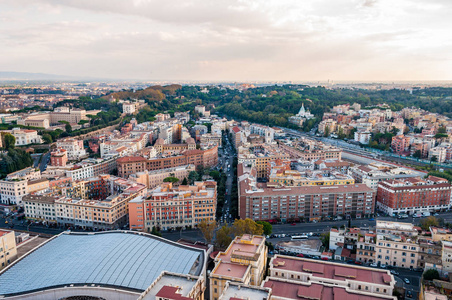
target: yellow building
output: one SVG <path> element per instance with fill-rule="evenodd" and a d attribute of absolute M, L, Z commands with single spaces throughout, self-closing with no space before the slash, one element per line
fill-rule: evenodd
<path fill-rule="evenodd" d="M 240 237 L 236 237 L 225 251 L 218 254 L 215 259 L 215 266 L 210 275 L 210 292 L 212 300 L 218 300 L 225 288 L 227 282 L 232 282 L 256 286 L 260 286 L 262 282 L 266 268 L 267 260 L 267 248 L 265 245 L 265 237 L 261 236 L 255 236 L 246 234 Z"/>
<path fill-rule="evenodd" d="M 17 254 L 16 243 L 14 231 L 12 231 L 0 230 L 0 261 L 1 265 L 0 266 L 0 270 L 12 263 L 15 258 L 16 258 Z"/>
<path fill-rule="evenodd" d="M 41 178 L 43 179 L 32 180 L 28 181 L 27 186 L 27 194 L 32 193 L 49 189 L 49 180 L 45 178 Z"/>

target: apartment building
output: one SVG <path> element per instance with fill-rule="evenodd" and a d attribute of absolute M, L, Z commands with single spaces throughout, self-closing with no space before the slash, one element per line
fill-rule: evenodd
<path fill-rule="evenodd" d="M 7 205 L 22 205 L 22 199 L 27 193 L 27 179 L 8 179 L 8 178 L 4 180 L 0 180 L 0 203 Z"/>
<path fill-rule="evenodd" d="M 79 140 L 72 138 L 68 138 L 64 139 L 61 139 L 57 141 L 57 148 L 59 148 L 63 149 L 67 151 L 67 154 L 68 160 L 79 160 L 87 155 L 86 151 L 83 144 L 83 140 Z"/>
<path fill-rule="evenodd" d="M 370 233 L 365 233 L 365 235 L 359 237 L 357 242 L 356 243 L 356 260 L 365 263 L 372 263 L 376 261 L 376 253 L 375 246 L 376 238 L 376 234 Z"/>
<path fill-rule="evenodd" d="M 197 149 L 184 151 L 181 155 L 179 155 L 149 159 L 139 156 L 127 156 L 116 159 L 119 177 L 127 177 L 132 174 L 145 171 L 146 170 L 150 171 L 177 167 L 192 164 L 196 166 L 210 167 L 215 166 L 218 162 L 218 146 L 216 145 L 213 147 L 205 150 Z"/>
<path fill-rule="evenodd" d="M 14 231 L 9 231 L 2 229 L 0 231 L 0 270 L 1 270 L 7 266 L 15 260 L 17 255 L 16 240 Z"/>
<path fill-rule="evenodd" d="M 301 218 L 307 220 L 317 220 L 323 217 L 340 215 L 361 218 L 359 217 L 369 216 L 374 213 L 375 192 L 363 184 L 359 184 L 328 186 L 310 186 L 294 187 L 272 188 L 258 183 L 252 168 L 248 168 L 239 163 L 238 168 L 239 210 L 239 216 L 242 218 L 250 218 L 256 220 L 267 220 L 279 218 L 284 220 L 295 218 Z"/>
<path fill-rule="evenodd" d="M 195 182 L 194 185 L 180 185 L 176 188 L 170 183 L 163 183 L 149 192 L 149 198 L 137 198 L 129 203 L 129 219 L 130 229 L 150 232 L 153 227 L 159 228 L 164 230 L 180 228 L 193 228 L 200 222 L 204 220 L 210 222 L 215 220 L 217 199 L 216 186 L 216 181 L 206 181 L 202 182 Z"/>
<path fill-rule="evenodd" d="M 89 158 L 82 161 L 74 165 L 67 165 L 64 172 L 66 177 L 70 177 L 73 181 L 92 177 L 97 176 L 101 174 L 110 174 L 116 167 L 116 159 L 114 156 L 113 158 L 99 159 L 93 158 Z M 63 168 L 56 167 L 57 170 L 61 170 Z"/>
<path fill-rule="evenodd" d="M 61 148 L 51 152 L 50 162 L 52 166 L 59 166 L 63 167 L 67 165 L 68 159 L 67 150 Z"/>
<path fill-rule="evenodd" d="M 137 197 L 144 196 L 147 190 L 144 185 L 131 182 L 124 179 L 109 175 L 105 175 L 98 178 L 94 178 L 81 182 L 76 182 L 68 188 L 57 193 L 52 193 L 36 195 L 27 195 L 24 200 L 25 215 L 28 219 L 46 222 L 47 223 L 57 223 L 62 226 L 70 227 L 77 226 L 84 228 L 111 229 L 119 229 L 127 223 L 128 219 L 128 202 Z"/>
<path fill-rule="evenodd" d="M 425 270 L 431 269 L 435 269 L 442 273 L 442 245 L 441 241 L 434 242 L 430 238 L 426 238 L 420 237 L 418 241 L 419 246 L 419 250 L 418 267 L 422 268 Z"/>
<path fill-rule="evenodd" d="M 326 186 L 341 185 L 354 184 L 355 180 L 349 175 L 343 174 L 337 171 L 321 170 L 313 171 L 309 170 L 305 171 L 289 170 L 272 169 L 268 177 L 269 180 L 267 184 L 268 187 L 272 187 L 285 186 L 289 187 L 300 186 Z"/>
<path fill-rule="evenodd" d="M 446 210 L 450 208 L 451 204 L 451 186 L 446 179 L 430 176 L 426 179 L 416 178 L 409 178 L 379 182 L 377 190 L 377 207 L 381 210 L 391 215 L 397 213 L 405 213 L 412 214 L 416 212 Z"/>
<path fill-rule="evenodd" d="M 221 147 L 222 145 L 222 135 L 220 134 L 212 134 L 206 133 L 208 134 L 201 135 L 200 139 L 200 143 L 203 144 L 209 145 L 210 144 L 215 144 Z"/>
<path fill-rule="evenodd" d="M 395 279 L 387 270 L 347 265 L 330 262 L 278 255 L 275 255 L 270 262 L 269 275 L 263 283 L 261 287 L 271 288 L 271 299 L 279 300 L 296 299 L 316 299 L 320 300 L 335 299 L 366 299 L 371 300 L 398 299 L 392 295 L 395 287 Z"/>
<path fill-rule="evenodd" d="M 452 242 L 448 241 L 442 241 L 442 258 L 441 256 L 442 264 L 442 270 L 445 272 L 452 272 Z"/>
<path fill-rule="evenodd" d="M 145 170 L 145 171 L 130 175 L 128 178 L 129 180 L 143 184 L 149 189 L 152 189 L 162 184 L 164 179 L 168 177 L 174 177 L 179 179 L 179 184 L 182 183 L 183 179 L 188 178 L 189 172 L 196 171 L 196 167 L 193 165 L 186 165 L 183 166 L 158 170 L 150 171 Z"/>
<path fill-rule="evenodd" d="M 396 167 L 389 165 L 378 163 L 372 163 L 368 165 L 355 166 L 348 169 L 348 174 L 352 176 L 356 181 L 367 185 L 369 187 L 377 191 L 378 186 L 379 182 L 394 179 L 402 179 L 406 178 L 423 176 L 426 174 L 421 172 L 406 168 Z"/>
<path fill-rule="evenodd" d="M 227 282 L 257 286 L 261 285 L 263 279 L 265 274 L 267 262 L 267 248 L 265 244 L 265 237 L 261 236 L 256 236 L 245 234 L 234 239 L 225 251 L 219 252 L 215 259 L 215 266 L 210 275 L 210 291 L 212 300 L 218 300 L 227 286 Z"/>
<path fill-rule="evenodd" d="M 418 264 L 419 252 L 419 244 L 417 243 L 418 233 L 413 224 L 409 223 L 405 223 L 385 221 L 381 221 L 377 220 L 376 228 L 377 234 L 376 247 L 375 245 L 376 255 L 376 260 L 379 264 L 388 265 L 405 268 L 416 268 Z"/>
<path fill-rule="evenodd" d="M 24 204 L 25 215 L 28 220 L 32 220 L 45 223 L 46 224 L 57 223 L 57 217 L 55 205 L 55 201 L 62 197 L 57 195 L 36 195 L 30 194 L 25 196 L 23 200 Z"/>
<path fill-rule="evenodd" d="M 402 135 L 398 135 L 393 137 L 392 136 L 391 147 L 392 149 L 395 153 L 400 154 L 401 154 L 407 151 L 410 144 L 410 137 Z"/>
<path fill-rule="evenodd" d="M 133 114 L 135 112 L 137 103 L 133 102 L 124 102 L 122 105 L 123 113 L 128 114 Z"/>

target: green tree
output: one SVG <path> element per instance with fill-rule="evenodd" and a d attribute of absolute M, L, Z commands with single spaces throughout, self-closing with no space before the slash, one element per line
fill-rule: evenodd
<path fill-rule="evenodd" d="M 430 269 L 426 271 L 425 271 L 423 275 L 424 280 L 428 280 L 431 281 L 435 279 L 440 279 L 440 277 L 439 272 L 435 269 Z"/>
<path fill-rule="evenodd" d="M 196 180 L 198 180 L 199 175 L 198 174 L 196 171 L 191 171 L 188 176 L 188 180 L 191 186 L 192 185 L 193 185 Z"/>
<path fill-rule="evenodd" d="M 421 158 L 422 156 L 422 154 L 420 150 L 416 150 L 413 154 L 412 156 L 415 158 Z"/>
<path fill-rule="evenodd" d="M 52 136 L 50 134 L 46 133 L 42 135 L 42 140 L 43 138 L 44 143 L 49 144 L 51 144 L 53 141 Z"/>
<path fill-rule="evenodd" d="M 65 129 L 67 133 L 71 133 L 72 131 L 72 127 L 68 122 L 65 126 Z"/>
<path fill-rule="evenodd" d="M 437 156 L 435 155 L 433 155 L 430 160 L 432 162 L 437 162 L 438 160 Z"/>
<path fill-rule="evenodd" d="M 438 128 L 437 133 L 442 134 L 446 134 L 447 133 L 446 128 L 447 127 L 442 126 Z"/>
<path fill-rule="evenodd" d="M 151 232 L 151 234 L 157 236 L 162 237 L 162 235 L 160 231 L 154 226 L 153 225 Z"/>
<path fill-rule="evenodd" d="M 330 129 L 328 125 L 327 127 L 326 125 L 324 135 L 326 137 L 328 137 L 330 133 Z"/>
<path fill-rule="evenodd" d="M 216 234 L 215 245 L 217 249 L 226 249 L 229 245 L 231 243 L 232 239 L 231 234 L 232 236 L 232 228 L 227 225 L 224 225 L 218 230 Z"/>
<path fill-rule="evenodd" d="M 188 185 L 188 182 L 186 177 L 185 177 L 182 182 L 181 185 Z"/>
<path fill-rule="evenodd" d="M 7 133 L 6 135 L 5 133 L 3 140 L 4 138 L 4 148 L 8 150 L 14 148 L 15 146 L 16 139 L 15 138 L 12 134 Z"/>
<path fill-rule="evenodd" d="M 327 249 L 329 249 L 330 233 L 331 232 L 324 232 L 326 233 L 322 233 L 320 239 L 322 243 L 323 246 Z"/>
<path fill-rule="evenodd" d="M 264 235 L 270 235 L 272 232 L 272 226 L 269 222 L 263 221 L 256 221 L 256 223 L 262 225 L 263 227 Z"/>
<path fill-rule="evenodd" d="M 420 224 L 421 228 L 424 230 L 429 230 L 430 227 L 438 227 L 439 225 L 439 221 L 436 217 L 432 216 L 429 217 L 421 219 Z"/>
<path fill-rule="evenodd" d="M 235 236 L 239 236 L 244 234 L 261 235 L 264 233 L 263 225 L 257 223 L 251 219 L 249 218 L 244 219 L 246 220 L 240 219 L 236 219 L 233 224 L 232 226 L 233 228 L 233 232 Z"/>
<path fill-rule="evenodd" d="M 164 177 L 163 182 L 167 182 L 176 183 L 180 180 L 179 179 L 175 177 L 170 176 L 165 178 Z"/>
<path fill-rule="evenodd" d="M 204 237 L 208 244 L 211 244 L 214 237 L 215 230 L 217 226 L 217 225 L 216 221 L 208 222 L 207 221 L 203 219 L 197 226 L 201 231 Z"/>

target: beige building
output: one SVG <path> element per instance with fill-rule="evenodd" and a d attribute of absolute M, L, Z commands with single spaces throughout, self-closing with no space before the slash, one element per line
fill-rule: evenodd
<path fill-rule="evenodd" d="M 215 220 L 217 200 L 216 181 L 205 181 L 195 182 L 194 185 L 184 185 L 174 186 L 169 182 L 163 183 L 151 191 L 147 199 L 139 198 L 135 199 L 129 203 L 129 224 L 131 229 L 151 232 L 153 227 L 165 230 L 169 229 L 188 228 L 192 228 L 202 221 L 211 222 Z"/>
<path fill-rule="evenodd" d="M 432 240 L 436 242 L 437 241 L 452 241 L 452 233 L 449 229 L 445 228 L 430 227 L 430 231 L 432 235 Z"/>
<path fill-rule="evenodd" d="M 0 203 L 7 205 L 22 205 L 22 197 L 27 194 L 27 180 L 21 179 L 13 179 L 9 180 L 7 179 L 5 180 L 0 180 Z"/>
<path fill-rule="evenodd" d="M 418 264 L 419 246 L 417 243 L 418 233 L 413 224 L 409 223 L 405 223 L 385 221 L 377 221 L 376 229 L 377 233 L 377 238 L 375 250 L 376 250 L 376 261 L 382 265 L 388 265 L 406 268 L 416 268 Z"/>
<path fill-rule="evenodd" d="M 359 261 L 366 263 L 372 263 L 376 261 L 375 258 L 376 258 L 375 253 L 376 253 L 375 248 L 376 235 L 371 233 L 366 233 L 364 237 L 360 235 L 356 244 L 357 245 L 356 256 L 356 260 Z"/>
<path fill-rule="evenodd" d="M 71 124 L 78 124 L 82 120 L 89 120 L 88 115 L 96 115 L 102 110 L 94 110 L 88 111 L 80 109 L 71 109 L 68 107 L 59 107 L 55 108 L 53 112 L 40 113 L 36 114 L 32 114 L 21 120 L 18 120 L 18 124 L 22 125 L 35 124 L 41 124 L 43 125 L 38 127 L 46 126 L 47 124 L 54 125 L 61 125 L 60 121 L 68 122 Z"/>
<path fill-rule="evenodd" d="M 187 178 L 190 172 L 196 171 L 195 165 L 186 165 L 183 166 L 152 171 L 139 172 L 135 174 L 129 175 L 129 180 L 146 185 L 147 189 L 152 189 L 162 184 L 164 179 L 168 177 L 174 177 L 179 179 L 178 184 L 181 184 L 184 178 Z"/>
<path fill-rule="evenodd" d="M 24 204 L 25 215 L 27 219 L 45 223 L 45 224 L 56 223 L 57 219 L 55 205 L 55 200 L 61 197 L 60 196 L 42 195 L 28 195 L 23 198 Z"/>
<path fill-rule="evenodd" d="M 452 272 L 452 242 L 446 241 L 442 241 L 442 270 L 445 272 Z"/>
<path fill-rule="evenodd" d="M 43 179 L 32 180 L 28 181 L 27 186 L 27 193 L 33 193 L 46 190 L 49 189 L 49 180 L 45 178 L 41 178 Z"/>
<path fill-rule="evenodd" d="M 210 292 L 212 300 L 216 300 L 220 299 L 220 295 L 224 292 L 227 282 L 231 282 L 249 285 L 259 286 L 262 282 L 265 273 L 267 261 L 267 248 L 265 245 L 265 237 L 261 236 L 254 236 L 246 234 L 240 237 L 236 237 L 225 251 L 218 254 L 215 259 L 215 266 L 210 275 Z"/>
<path fill-rule="evenodd" d="M 36 130 L 32 130 L 16 128 L 11 129 L 13 130 L 5 130 L 1 132 L 9 133 L 15 137 L 15 146 L 22 146 L 32 144 L 42 144 L 43 142 L 42 138 L 41 137 Z"/>
<path fill-rule="evenodd" d="M 0 270 L 12 263 L 15 258 L 16 258 L 17 254 L 16 242 L 15 235 L 14 231 L 12 231 L 0 230 Z"/>

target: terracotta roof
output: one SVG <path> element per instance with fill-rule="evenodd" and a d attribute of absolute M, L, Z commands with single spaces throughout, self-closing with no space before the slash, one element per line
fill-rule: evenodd
<path fill-rule="evenodd" d="M 241 131 L 240 128 L 236 127 L 235 128 L 234 126 L 232 130 L 236 133 L 240 132 Z"/>
<path fill-rule="evenodd" d="M 117 163 L 121 163 L 136 162 L 147 161 L 147 159 L 143 157 L 139 156 L 127 156 L 125 157 L 119 158 L 115 161 L 117 161 Z"/>
<path fill-rule="evenodd" d="M 189 300 L 193 298 L 191 298 L 182 296 L 179 292 L 178 294 L 179 288 L 170 286 L 163 286 L 160 290 L 156 295 L 156 297 L 160 297 L 165 299 L 178 300 Z"/>
<path fill-rule="evenodd" d="M 312 273 L 313 276 L 333 279 L 343 281 L 350 278 L 353 278 L 358 281 L 388 285 L 387 278 L 383 275 L 387 275 L 387 271 L 355 266 L 351 266 L 340 264 L 294 257 L 282 256 L 279 255 L 273 259 L 273 267 L 275 270 L 279 269 L 298 272 L 305 272 Z M 343 249 L 342 256 L 344 256 L 344 251 L 350 253 L 349 249 Z"/>

